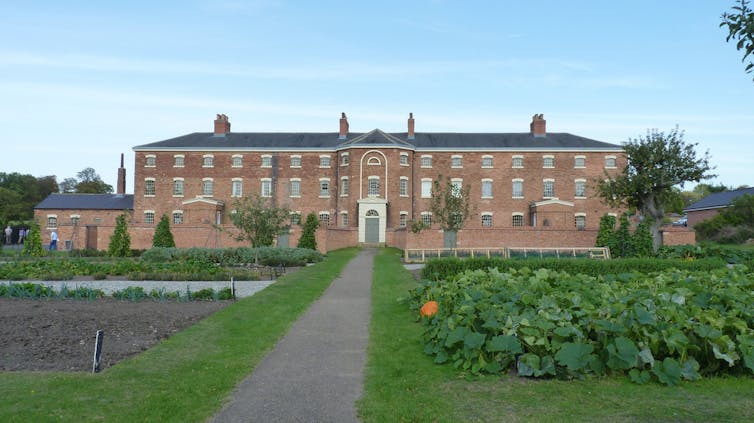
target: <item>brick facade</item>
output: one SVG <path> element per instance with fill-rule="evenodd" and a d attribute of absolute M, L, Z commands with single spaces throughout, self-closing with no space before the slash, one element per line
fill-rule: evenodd
<path fill-rule="evenodd" d="M 275 135 L 250 133 L 233 134 L 226 116 L 218 114 L 213 133 L 197 134 L 135 147 L 133 220 L 129 223 L 133 248 L 149 248 L 154 228 L 162 215 L 180 214 L 180 223 L 170 224 L 178 247 L 202 246 L 220 247 L 238 244 L 216 227 L 232 230 L 229 217 L 234 201 L 234 182 L 241 195 L 268 194 L 274 203 L 299 213 L 303 222 L 308 213 L 329 215 L 329 223 L 317 232 L 324 251 L 369 241 L 369 213 L 375 214 L 373 222 L 379 233 L 379 243 L 404 248 L 441 243 L 437 225 L 417 236 L 403 227 L 429 211 L 429 198 L 422 194 L 422 184 L 442 176 L 453 179 L 470 188 L 473 214 L 458 235 L 458 246 L 593 246 L 600 217 L 610 211 L 596 196 L 595 181 L 608 173 L 615 174 L 627 164 L 621 147 L 560 133 L 568 142 L 549 140 L 542 115 L 535 115 L 529 134 L 415 134 L 413 116 L 409 117 L 407 134 L 386 134 L 378 129 L 365 134 L 351 134 L 344 113 L 339 122 L 339 132 L 328 134 L 288 134 L 285 143 L 276 141 Z M 516 145 L 483 144 L 475 138 L 497 136 L 502 140 L 509 136 L 518 140 Z M 293 224 L 288 242 L 294 246 L 300 236 L 300 226 Z M 308 136 L 327 140 L 319 143 L 300 141 Z M 514 195 L 514 182 L 523 184 L 520 195 Z M 585 192 L 577 197 L 577 184 L 585 184 Z M 583 227 L 576 229 L 576 216 L 583 216 Z M 552 184 L 553 192 L 545 193 L 545 183 Z M 491 184 L 491 192 L 483 192 L 483 184 Z M 182 184 L 183 192 L 175 192 L 175 183 Z M 299 195 L 291 191 L 293 183 L 299 186 Z M 593 144 L 582 145 L 585 139 Z"/>

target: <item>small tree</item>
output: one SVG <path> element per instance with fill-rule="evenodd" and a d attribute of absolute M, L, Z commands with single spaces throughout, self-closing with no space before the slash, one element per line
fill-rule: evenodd
<path fill-rule="evenodd" d="M 45 255 L 45 251 L 42 246 L 41 233 L 39 225 L 35 222 L 33 222 L 30 227 L 25 237 L 24 244 L 22 251 L 22 255 L 36 257 L 40 257 Z"/>
<path fill-rule="evenodd" d="M 634 232 L 632 242 L 634 255 L 640 257 L 650 257 L 653 253 L 653 242 L 651 233 L 649 229 L 649 225 L 643 219 Z"/>
<path fill-rule="evenodd" d="M 614 207 L 626 206 L 637 209 L 647 222 L 653 238 L 653 250 L 659 248 L 661 241 L 659 229 L 665 212 L 664 208 L 674 194 L 673 187 L 689 182 L 697 182 L 715 176 L 708 173 L 712 168 L 709 164 L 709 154 L 705 153 L 704 157 L 698 158 L 694 149 L 697 144 L 686 144 L 683 139 L 683 133 L 676 128 L 667 134 L 654 130 L 648 132 L 647 136 L 624 143 L 624 149 L 628 158 L 627 166 L 620 175 L 613 177 L 607 174 L 605 179 L 598 180 L 598 192 L 603 201 Z"/>
<path fill-rule="evenodd" d="M 612 251 L 615 247 L 614 243 L 616 220 L 615 216 L 606 214 L 600 218 L 599 228 L 595 245 L 597 247 L 608 247 L 614 255 L 618 253 Z"/>
<path fill-rule="evenodd" d="M 153 247 L 162 247 L 171 248 L 175 247 L 174 238 L 170 230 L 169 219 L 167 215 L 163 214 L 160 219 L 159 223 L 156 227 L 155 232 L 153 238 Z"/>
<path fill-rule="evenodd" d="M 127 229 L 127 217 L 125 213 L 123 213 L 116 218 L 116 224 L 113 235 L 111 236 L 108 248 L 108 255 L 115 257 L 127 257 L 131 255 L 130 238 Z"/>
<path fill-rule="evenodd" d="M 317 217 L 314 213 L 309 213 L 303 226 L 301 238 L 299 239 L 298 246 L 300 248 L 306 248 L 316 250 L 317 248 L 316 235 L 316 231 L 319 226 L 319 221 Z"/>
<path fill-rule="evenodd" d="M 289 210 L 284 207 L 277 207 L 272 204 L 270 198 L 255 195 L 236 199 L 233 203 L 234 212 L 230 214 L 233 225 L 240 231 L 234 236 L 237 241 L 249 241 L 252 247 L 259 247 L 272 245 L 277 234 L 288 225 L 289 216 Z"/>
<path fill-rule="evenodd" d="M 620 217 L 618 230 L 615 232 L 613 242 L 615 249 L 614 256 L 619 257 L 631 257 L 633 254 L 633 248 L 632 237 L 630 229 L 630 224 L 627 216 L 625 213 Z"/>
<path fill-rule="evenodd" d="M 444 178 L 441 174 L 433 183 L 433 188 L 431 193 L 430 206 L 433 221 L 439 223 L 444 231 L 450 231 L 454 232 L 460 230 L 471 215 L 470 196 L 470 185 L 464 187 L 455 183 L 451 178 Z"/>

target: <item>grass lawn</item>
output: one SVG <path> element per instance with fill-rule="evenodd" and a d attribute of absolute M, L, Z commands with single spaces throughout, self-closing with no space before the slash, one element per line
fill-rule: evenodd
<path fill-rule="evenodd" d="M 32 422 L 53 421 L 194 422 L 205 421 L 221 407 L 224 400 L 239 381 L 248 374 L 314 300 L 319 297 L 356 253 L 356 248 L 330 252 L 324 261 L 282 278 L 276 283 L 251 297 L 241 300 L 132 359 L 126 360 L 100 374 L 49 372 L 0 372 L 0 422 Z"/>
<path fill-rule="evenodd" d="M 435 365 L 431 357 L 424 354 L 421 339 L 422 327 L 398 298 L 407 296 L 407 290 L 415 285 L 412 275 L 400 265 L 400 252 L 387 248 L 376 257 L 372 296 L 372 319 L 364 395 L 358 404 L 358 413 L 365 422 L 390 422 L 557 421 L 754 421 L 754 377 L 712 378 L 694 382 L 684 382 L 675 388 L 652 384 L 642 386 L 630 383 L 626 377 L 611 377 L 578 381 L 536 380 L 507 376 L 468 377 L 450 365 Z"/>

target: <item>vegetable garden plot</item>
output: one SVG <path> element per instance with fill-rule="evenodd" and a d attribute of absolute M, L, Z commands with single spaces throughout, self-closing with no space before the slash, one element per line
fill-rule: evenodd
<path fill-rule="evenodd" d="M 494 269 L 487 271 L 468 271 L 449 281 L 422 281 L 412 295 L 412 305 L 417 311 L 428 300 L 438 301 L 438 314 L 425 319 L 425 351 L 439 363 L 449 362 L 459 368 L 475 373 L 498 373 L 514 368 L 520 376 L 569 378 L 625 372 L 634 382 L 643 383 L 653 379 L 672 386 L 682 379 L 692 380 L 711 374 L 753 374 L 754 370 L 754 276 L 741 267 L 706 272 L 670 271 L 648 274 L 628 273 L 598 277 L 575 275 L 543 269 L 533 271 L 526 268 L 501 273 Z"/>

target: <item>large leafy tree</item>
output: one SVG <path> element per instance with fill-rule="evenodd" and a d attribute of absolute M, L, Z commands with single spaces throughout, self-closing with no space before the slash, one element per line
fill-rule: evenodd
<path fill-rule="evenodd" d="M 430 210 L 432 213 L 432 220 L 439 223 L 444 231 L 457 231 L 461 229 L 472 213 L 471 209 L 470 194 L 470 185 L 462 186 L 456 183 L 450 178 L 444 178 L 440 174 L 437 179 L 433 181 L 433 185 L 430 202 Z"/>
<path fill-rule="evenodd" d="M 92 167 L 88 167 L 77 173 L 77 183 L 75 187 L 75 193 L 85 193 L 104 194 L 113 192 L 113 187 L 110 185 L 105 183 Z"/>
<path fill-rule="evenodd" d="M 749 6 L 749 0 L 738 0 L 732 8 L 732 12 L 727 12 L 722 15 L 721 27 L 727 26 L 729 32 L 726 38 L 727 43 L 732 39 L 736 41 L 736 49 L 744 52 L 742 62 L 746 61 L 749 56 L 754 57 L 754 13 Z M 754 61 L 750 60 L 745 69 L 746 73 L 751 73 L 754 69 Z"/>
<path fill-rule="evenodd" d="M 32 220 L 34 207 L 51 193 L 59 191 L 55 176 L 35 177 L 27 174 L 13 173 L 4 173 L 0 172 L 0 222 Z"/>
<path fill-rule="evenodd" d="M 698 157 L 695 148 L 697 144 L 684 142 L 683 133 L 676 128 L 667 133 L 655 130 L 648 131 L 647 136 L 631 139 L 623 145 L 628 158 L 627 166 L 621 174 L 613 177 L 609 175 L 604 179 L 598 181 L 598 192 L 603 201 L 614 207 L 626 206 L 637 209 L 647 222 L 653 239 L 653 247 L 656 251 L 662 243 L 659 230 L 665 212 L 665 205 L 670 202 L 670 197 L 675 195 L 673 188 L 689 182 L 697 182 L 715 176 L 709 173 L 712 169 L 709 163 L 709 153 L 705 152 L 704 156 Z"/>
<path fill-rule="evenodd" d="M 288 224 L 289 220 L 289 210 L 285 207 L 277 207 L 273 205 L 270 198 L 255 195 L 253 196 L 247 196 L 234 200 L 233 205 L 234 212 L 231 215 L 231 220 L 234 225 L 240 231 L 235 235 L 235 239 L 239 241 L 249 241 L 252 247 L 256 247 L 269 246 L 273 244 L 275 236 L 281 232 Z"/>

